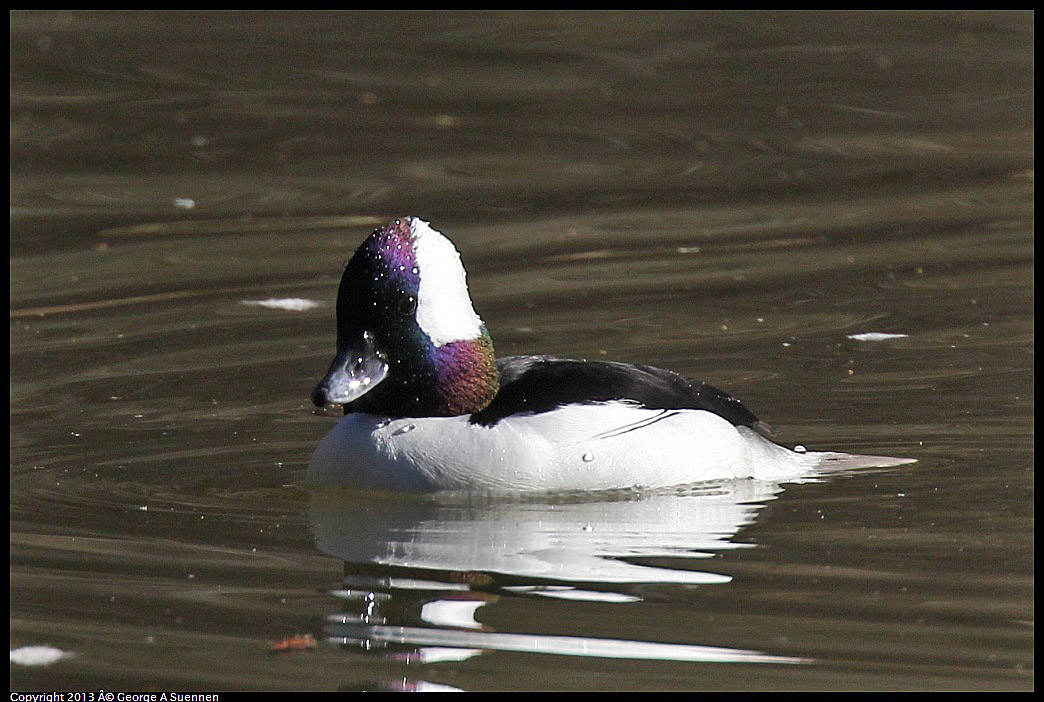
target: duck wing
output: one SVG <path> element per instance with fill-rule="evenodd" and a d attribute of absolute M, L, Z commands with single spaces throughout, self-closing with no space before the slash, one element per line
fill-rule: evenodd
<path fill-rule="evenodd" d="M 607 361 L 589 361 L 562 359 L 546 356 L 511 356 L 498 359 L 497 363 L 500 374 L 500 391 L 488 407 L 471 415 L 470 422 L 490 427 L 508 416 L 523 414 L 540 414 L 566 405 L 612 402 L 629 402 L 648 409 L 680 410 L 687 409 L 711 411 L 737 426 L 747 426 L 771 438 L 774 433 L 768 425 L 762 422 L 735 397 L 704 382 L 694 381 L 672 371 L 650 366 Z"/>

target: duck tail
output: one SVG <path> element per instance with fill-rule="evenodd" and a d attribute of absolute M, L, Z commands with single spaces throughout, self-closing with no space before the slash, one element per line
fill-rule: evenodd
<path fill-rule="evenodd" d="M 883 468 L 915 463 L 917 459 L 910 458 L 852 454 L 836 452 L 810 452 L 809 455 L 816 459 L 815 469 L 827 471 L 839 471 L 869 468 Z"/>

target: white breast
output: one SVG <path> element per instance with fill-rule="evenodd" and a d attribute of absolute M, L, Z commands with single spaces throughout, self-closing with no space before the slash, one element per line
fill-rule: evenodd
<path fill-rule="evenodd" d="M 390 419 L 364 414 L 351 414 L 342 419 L 318 446 L 308 468 L 308 482 L 404 490 L 469 489 L 504 491 L 554 491 L 667 487 L 709 480 L 751 477 L 774 479 L 797 477 L 813 470 L 821 454 L 791 452 L 744 428 L 738 428 L 711 412 L 696 410 L 654 410 L 618 403 L 595 405 L 572 405 L 541 414 L 516 416 L 489 427 L 469 423 L 468 417 Z"/>

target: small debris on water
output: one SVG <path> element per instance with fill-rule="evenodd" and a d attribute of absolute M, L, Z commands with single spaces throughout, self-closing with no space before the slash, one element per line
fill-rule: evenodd
<path fill-rule="evenodd" d="M 278 642 L 273 647 L 269 649 L 269 653 L 291 653 L 295 652 L 308 651 L 316 648 L 317 644 L 315 637 L 310 634 L 302 634 L 289 637 Z"/>

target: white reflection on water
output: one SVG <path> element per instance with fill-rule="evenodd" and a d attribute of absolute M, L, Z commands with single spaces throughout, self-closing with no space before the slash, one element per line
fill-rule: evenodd
<path fill-rule="evenodd" d="M 454 649 L 452 660 L 461 660 L 467 651 L 475 655 L 480 650 L 492 650 L 592 657 L 716 663 L 808 663 L 807 659 L 768 655 L 755 651 L 709 646 L 663 643 L 601 638 L 463 631 L 417 627 L 373 626 L 367 633 L 367 641 L 372 642 L 405 644 L 423 647 L 431 646 Z M 337 636 L 340 626 L 327 626 L 331 641 L 346 644 L 360 641 L 355 634 L 355 629 L 349 625 L 344 636 Z"/>
<path fill-rule="evenodd" d="M 620 559 L 656 557 L 705 558 L 720 550 L 748 547 L 729 540 L 743 526 L 751 523 L 761 505 L 783 490 L 777 483 L 747 480 L 718 482 L 683 494 L 666 494 L 582 502 L 547 502 L 484 500 L 469 502 L 445 502 L 382 498 L 361 502 L 336 493 L 313 492 L 310 507 L 311 524 L 320 550 L 347 562 L 445 571 L 497 573 L 517 577 L 592 583 L 668 583 L 707 584 L 728 582 L 730 577 L 716 573 L 633 564 Z"/>
<path fill-rule="evenodd" d="M 617 591 L 630 585 L 658 583 L 707 586 L 730 582 L 730 576 L 692 567 L 692 560 L 708 558 L 718 551 L 751 546 L 731 540 L 740 528 L 753 522 L 760 507 L 783 489 L 776 483 L 740 479 L 709 484 L 680 493 L 606 496 L 602 501 L 467 499 L 365 497 L 357 493 L 314 492 L 310 504 L 311 523 L 319 549 L 346 562 L 344 588 L 335 593 L 353 611 L 329 616 L 325 630 L 329 641 L 386 651 L 390 645 L 412 647 L 408 655 L 424 661 L 462 660 L 488 650 L 673 661 L 799 663 L 807 660 L 717 646 L 495 631 L 480 622 L 480 609 L 507 597 L 548 597 L 596 602 L 610 606 L 641 601 L 639 594 Z M 652 557 L 669 557 L 677 567 L 632 562 Z"/>

